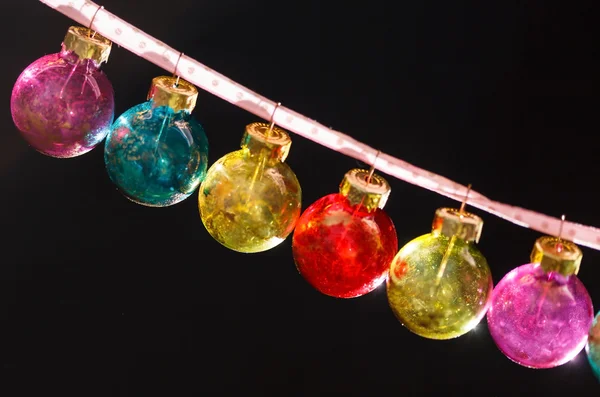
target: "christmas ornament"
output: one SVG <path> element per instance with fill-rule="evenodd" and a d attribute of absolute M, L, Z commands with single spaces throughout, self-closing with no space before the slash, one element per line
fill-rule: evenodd
<path fill-rule="evenodd" d="M 247 125 L 241 144 L 241 149 L 223 156 L 210 167 L 199 191 L 199 210 L 202 221 L 210 235 L 223 245 L 235 251 L 250 253 L 265 251 L 278 245 L 292 232 L 300 214 L 301 204 L 301 189 L 295 174 L 285 162 L 291 143 L 289 135 L 283 130 L 268 124 L 258 122 Z"/>
<path fill-rule="evenodd" d="M 508 273 L 497 285 L 493 294 L 492 303 L 487 315 L 487 320 L 490 333 L 499 349 L 511 360 L 523 366 L 533 368 L 551 368 L 564 364 L 572 359 L 584 348 L 593 319 L 592 301 L 586 289 L 577 276 L 582 256 L 580 249 L 574 244 L 556 237 L 544 236 L 536 241 L 531 256 L 531 263 L 520 266 Z"/>
<path fill-rule="evenodd" d="M 108 132 L 114 116 L 114 102 L 112 86 L 105 74 L 99 69 L 102 63 L 107 61 L 111 48 L 111 41 L 86 28 L 72 26 L 68 30 L 59 53 L 47 55 L 30 64 L 19 76 L 13 88 L 11 100 L 11 112 L 14 123 L 25 139 L 34 149 L 46 155 L 57 158 L 69 158 L 78 156 L 88 152 L 104 139 Z"/>
<path fill-rule="evenodd" d="M 590 363 L 594 373 L 600 381 L 600 313 L 599 311 L 594 320 L 593 325 L 589 333 L 587 346 L 586 347 L 586 352 Z"/>
<path fill-rule="evenodd" d="M 365 170 L 354 169 L 346 173 L 340 185 L 339 193 L 327 195 L 309 206 L 299 219 L 294 232 L 292 246 L 294 259 L 299 272 L 314 288 L 326 295 L 342 298 L 353 298 L 369 293 L 380 285 L 385 279 L 391 262 L 398 250 L 396 231 L 392 221 L 383 210 L 391 189 L 384 179 Z"/>
<path fill-rule="evenodd" d="M 164 207 L 178 203 L 190 196 L 197 188 L 206 174 L 208 150 L 208 142 L 203 127 L 190 115 L 196 104 L 198 92 L 192 84 L 174 77 L 161 76 L 153 79 L 148 96 L 148 101 L 133 107 L 121 115 L 115 122 L 105 144 L 105 165 L 110 178 L 127 198 L 139 204 L 156 207 Z"/>
<path fill-rule="evenodd" d="M 493 286 L 492 276 L 486 260 L 475 244 L 479 240 L 483 224 L 482 219 L 473 214 L 449 208 L 441 208 L 436 211 L 433 223 L 432 232 L 412 240 L 401 249 L 391 263 L 387 286 L 388 301 L 393 312 L 403 325 L 415 334 L 432 339 L 448 339 L 458 337 L 470 331 L 480 322 L 488 308 Z"/>

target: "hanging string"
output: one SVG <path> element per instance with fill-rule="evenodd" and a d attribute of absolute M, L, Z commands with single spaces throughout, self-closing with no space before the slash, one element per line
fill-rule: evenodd
<path fill-rule="evenodd" d="M 470 183 L 467 187 L 467 191 L 464 199 L 461 204 L 459 211 L 460 215 L 464 214 L 464 211 L 468 200 L 469 194 L 471 190 L 472 185 Z"/>
<path fill-rule="evenodd" d="M 368 184 L 370 183 L 373 176 L 375 170 L 375 166 L 380 153 L 381 153 L 378 149 L 377 152 L 370 168 L 369 171 L 368 175 L 366 179 L 366 183 Z"/>
<path fill-rule="evenodd" d="M 268 137 L 270 137 L 272 133 L 273 129 L 275 125 L 274 117 L 277 110 L 281 105 L 280 101 L 279 103 L 277 103 L 271 115 L 270 121 L 270 125 L 266 135 Z"/>
<path fill-rule="evenodd" d="M 557 218 L 492 200 L 479 193 L 440 175 L 435 174 L 415 166 L 407 162 L 384 153 L 379 153 L 377 170 L 406 182 L 426 189 L 460 202 L 469 192 L 468 205 L 482 210 L 518 225 L 549 235 L 556 235 L 562 223 L 567 238 L 577 244 L 600 250 L 600 229 L 571 222 L 562 222 Z M 137 28 L 105 10 L 94 22 L 99 5 L 87 0 L 39 0 L 43 3 L 83 25 L 87 25 L 93 20 L 97 32 L 120 46 L 166 70 L 172 70 L 173 62 L 181 53 Z M 181 77 L 200 88 L 266 120 L 270 120 L 271 115 L 266 111 L 277 104 L 191 58 L 181 58 L 179 66 Z M 279 126 L 333 150 L 368 164 L 372 164 L 370 157 L 376 150 L 344 133 L 329 128 L 305 116 L 284 107 L 277 107 Z"/>
<path fill-rule="evenodd" d="M 180 52 L 179 57 L 178 55 L 177 61 L 174 68 L 173 74 L 173 78 L 177 77 L 176 78 L 176 80 L 173 85 L 175 88 L 178 87 L 180 79 L 180 75 L 178 73 L 178 69 L 179 63 L 183 54 L 183 52 Z"/>
<path fill-rule="evenodd" d="M 98 13 L 101 9 L 104 9 L 104 6 L 98 6 L 92 18 L 88 27 L 89 31 L 90 31 L 89 34 L 91 34 L 90 38 L 94 38 L 97 32 L 92 28 L 95 19 Z M 92 33 L 93 30 L 93 35 Z"/>
<path fill-rule="evenodd" d="M 562 243 L 562 234 L 565 220 L 565 216 L 564 213 L 561 217 L 561 222 L 558 234 L 557 235 L 558 243 L 557 241 L 556 250 L 561 253 L 564 247 Z"/>

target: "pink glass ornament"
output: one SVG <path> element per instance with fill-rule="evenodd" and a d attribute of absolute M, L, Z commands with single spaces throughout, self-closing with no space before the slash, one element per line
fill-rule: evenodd
<path fill-rule="evenodd" d="M 63 43 L 61 52 L 44 56 L 31 64 L 21 73 L 14 86 L 11 99 L 11 110 L 14 123 L 28 143 L 39 152 L 52 157 L 61 158 L 75 157 L 88 152 L 104 139 L 108 133 L 114 117 L 114 97 L 112 85 L 104 73 L 99 70 L 100 64 L 107 60 L 111 42 L 97 34 L 92 37 L 92 32 L 84 28 L 71 27 Z"/>
<path fill-rule="evenodd" d="M 562 365 L 574 358 L 585 347 L 593 318 L 593 308 L 591 299 L 585 287 L 575 274 L 578 270 L 581 254 L 578 259 L 569 261 L 561 257 L 538 256 L 539 262 L 523 265 L 509 272 L 494 289 L 491 306 L 487 314 L 488 327 L 497 346 L 508 358 L 521 365 L 532 368 L 550 368 Z M 580 252 L 573 243 L 563 242 L 564 247 L 574 247 Z M 560 240 L 546 236 L 545 240 L 554 239 L 554 243 Z M 556 271 L 549 271 L 554 265 Z"/>

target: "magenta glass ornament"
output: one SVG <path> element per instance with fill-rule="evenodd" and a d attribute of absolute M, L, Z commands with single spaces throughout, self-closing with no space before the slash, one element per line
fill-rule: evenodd
<path fill-rule="evenodd" d="M 576 276 L 582 256 L 581 252 L 575 244 L 552 237 L 541 237 L 536 243 L 531 258 L 533 263 L 520 266 L 507 274 L 494 289 L 491 306 L 487 314 L 488 327 L 492 337 L 499 349 L 511 360 L 526 367 L 539 369 L 559 366 L 573 359 L 585 347 L 593 318 L 593 308 L 591 299 L 584 285 Z"/>
<path fill-rule="evenodd" d="M 111 41 L 83 27 L 70 27 L 63 42 L 61 52 L 44 56 L 27 67 L 18 78 L 13 88 L 11 100 L 11 110 L 13 121 L 27 142 L 38 151 L 49 156 L 59 158 L 69 158 L 78 156 L 90 151 L 104 139 L 108 133 L 114 117 L 114 97 L 112 85 L 104 73 L 99 69 L 101 64 L 107 61 L 111 47 Z"/>

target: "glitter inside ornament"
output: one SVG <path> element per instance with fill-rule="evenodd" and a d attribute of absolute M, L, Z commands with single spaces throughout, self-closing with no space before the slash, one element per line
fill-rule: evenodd
<path fill-rule="evenodd" d="M 293 255 L 298 271 L 315 289 L 327 295 L 342 298 L 350 298 L 367 294 L 376 288 L 385 280 L 390 264 L 398 249 L 396 231 L 392 221 L 382 209 L 390 192 L 390 187 L 384 179 L 374 174 L 367 183 L 369 171 L 355 169 L 348 172 L 341 183 L 339 193 L 328 195 L 320 199 L 307 208 L 298 221 L 293 236 Z"/>
<path fill-rule="evenodd" d="M 586 351 L 589 362 L 596 377 L 600 380 L 600 312 L 598 312 L 594 321 L 591 329 L 589 333 L 588 342 L 586 347 Z"/>
<path fill-rule="evenodd" d="M 208 157 L 208 142 L 203 127 L 190 115 L 196 103 L 197 91 L 193 85 L 183 80 L 164 76 L 153 79 L 147 102 L 135 106 L 123 113 L 115 122 L 105 144 L 105 165 L 111 179 L 125 196 L 135 202 L 146 206 L 163 207 L 178 203 L 190 196 L 197 188 L 206 174 Z"/>
<path fill-rule="evenodd" d="M 14 123 L 28 143 L 39 152 L 52 157 L 61 158 L 75 157 L 87 153 L 103 140 L 108 133 L 114 116 L 114 96 L 111 84 L 106 76 L 99 68 L 102 63 L 107 61 L 111 47 L 111 41 L 83 27 L 70 27 L 63 42 L 61 52 L 44 56 L 31 64 L 20 75 L 13 88 L 11 100 L 11 110 Z"/>
<path fill-rule="evenodd" d="M 491 273 L 485 258 L 475 245 L 479 239 L 483 223 L 482 219 L 469 213 L 447 208 L 440 208 L 436 212 L 431 233 L 414 239 L 403 247 L 392 261 L 387 282 L 388 301 L 393 312 L 403 325 L 415 334 L 432 339 L 449 339 L 461 336 L 474 328 L 484 316 L 489 306 L 493 285 Z"/>
<path fill-rule="evenodd" d="M 230 249 L 241 252 L 250 253 L 265 251 L 278 245 L 292 232 L 300 214 L 301 204 L 301 188 L 295 174 L 285 162 L 291 143 L 289 135 L 284 131 L 276 127 L 270 129 L 269 125 L 264 123 L 253 123 L 247 126 L 241 145 L 242 149 L 223 156 L 210 167 L 199 191 L 199 210 L 203 224 L 214 239 Z"/>
<path fill-rule="evenodd" d="M 586 289 L 576 275 L 582 256 L 581 252 L 575 244 L 557 238 L 545 236 L 537 240 L 531 256 L 532 263 L 520 266 L 508 273 L 497 285 L 493 294 L 492 303 L 487 315 L 487 320 L 490 333 L 499 349 L 510 359 L 523 366 L 533 368 L 552 368 L 563 364 L 574 358 L 585 346 L 593 317 L 592 301 Z"/>

